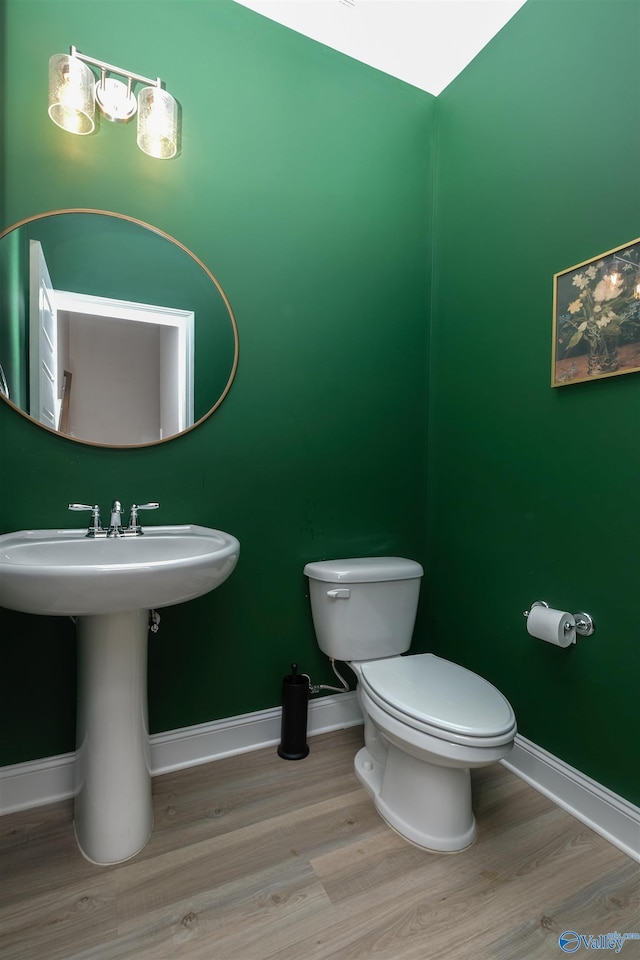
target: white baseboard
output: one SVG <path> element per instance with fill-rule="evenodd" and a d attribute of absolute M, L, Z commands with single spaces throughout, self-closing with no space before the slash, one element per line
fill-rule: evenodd
<path fill-rule="evenodd" d="M 278 707 L 196 726 L 188 727 L 154 735 L 150 739 L 152 776 L 279 744 L 281 736 L 282 707 Z M 309 700 L 307 732 L 309 737 L 363 723 L 361 712 L 356 699 L 356 693 L 352 692 Z"/>
<path fill-rule="evenodd" d="M 518 733 L 513 750 L 507 759 L 501 761 L 503 765 L 621 850 L 636 861 L 640 862 L 640 809 L 525 738 Z"/>
<path fill-rule="evenodd" d="M 513 751 L 502 764 L 635 860 L 640 861 L 640 809 L 518 734 Z M 152 735 L 150 739 L 151 771 L 153 776 L 278 744 L 281 732 L 281 708 L 277 707 L 227 719 Z M 34 807 L 74 797 L 74 753 L 0 768 L 0 815 Z M 309 737 L 363 723 L 355 692 L 310 700 L 307 729 Z"/>
<path fill-rule="evenodd" d="M 169 772 L 278 744 L 281 737 L 281 706 L 217 721 L 150 735 L 150 756 L 152 776 Z M 75 753 L 62 755 L 0 767 L 0 815 L 72 798 L 75 790 L 74 773 Z M 362 715 L 356 699 L 356 693 L 352 692 L 313 699 L 309 702 L 307 733 L 309 737 L 363 723 Z"/>
<path fill-rule="evenodd" d="M 0 815 L 10 813 L 59 801 L 74 796 L 74 765 L 75 753 L 61 755 L 0 767 Z"/>

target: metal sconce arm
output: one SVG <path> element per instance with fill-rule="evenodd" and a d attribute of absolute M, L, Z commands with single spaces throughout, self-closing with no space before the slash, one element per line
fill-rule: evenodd
<path fill-rule="evenodd" d="M 132 72 L 98 59 L 90 57 L 78 52 L 75 46 L 71 45 L 70 50 L 70 55 L 90 65 L 100 68 L 103 72 L 116 73 L 133 81 L 136 81 L 160 87 L 162 83 L 161 78 L 152 79 Z"/>

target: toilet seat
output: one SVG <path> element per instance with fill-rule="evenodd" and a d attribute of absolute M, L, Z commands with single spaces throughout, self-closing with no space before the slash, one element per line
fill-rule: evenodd
<path fill-rule="evenodd" d="M 492 747 L 512 741 L 517 729 L 514 713 L 508 701 L 491 683 L 463 667 L 431 654 L 418 654 L 405 657 L 395 657 L 352 664 L 367 695 L 386 713 L 412 728 L 442 740 L 474 747 Z"/>

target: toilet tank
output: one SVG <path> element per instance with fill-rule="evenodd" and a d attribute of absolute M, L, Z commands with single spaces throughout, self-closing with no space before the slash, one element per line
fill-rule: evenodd
<path fill-rule="evenodd" d="M 319 647 L 329 657 L 343 661 L 372 660 L 401 654 L 409 649 L 415 621 L 423 567 L 414 560 L 396 557 L 372 557 L 310 562 L 304 567 L 304 573 L 309 579 L 311 608 L 315 632 Z"/>

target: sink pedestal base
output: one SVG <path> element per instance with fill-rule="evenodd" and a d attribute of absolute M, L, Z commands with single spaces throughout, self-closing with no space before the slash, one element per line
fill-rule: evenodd
<path fill-rule="evenodd" d="M 75 810 L 74 823 L 78 846 L 87 859 L 98 864 L 113 864 L 131 858 L 144 847 L 150 836 L 153 823 L 147 709 L 147 654 L 149 610 L 144 609 L 123 613 L 79 617 L 77 622 L 78 644 L 78 701 Z"/>

